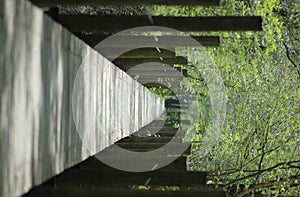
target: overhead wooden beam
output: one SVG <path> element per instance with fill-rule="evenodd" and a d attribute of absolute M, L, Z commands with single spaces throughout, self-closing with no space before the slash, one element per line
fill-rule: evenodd
<path fill-rule="evenodd" d="M 158 50 L 155 48 L 140 48 L 132 50 L 129 51 L 119 56 L 118 55 L 114 48 L 108 49 L 107 48 L 99 51 L 100 52 L 107 58 L 109 59 L 116 58 L 128 59 L 135 58 L 161 58 L 159 57 L 166 58 L 174 58 L 176 57 L 176 53 L 175 52 L 164 49 L 158 49 Z M 102 51 L 105 50 L 105 52 Z"/>
<path fill-rule="evenodd" d="M 119 189 L 114 188 L 110 188 L 96 187 L 98 188 L 80 187 L 40 187 L 35 189 L 25 196 L 23 197 L 54 197 L 52 196 L 59 197 L 80 197 L 84 196 L 93 197 L 105 196 L 114 197 L 119 197 L 123 196 L 130 197 L 135 197 L 139 196 L 146 197 L 151 197 L 155 196 L 160 197 L 181 197 L 185 196 L 192 197 L 199 197 L 203 196 L 216 197 L 226 197 L 225 192 L 220 189 L 214 189 L 206 188 L 202 187 L 198 189 L 182 189 L 174 191 L 172 190 L 157 190 L 139 189 L 117 188 Z"/>
<path fill-rule="evenodd" d="M 158 88 L 169 88 L 167 87 L 162 84 L 158 82 L 145 82 L 143 85 L 149 88 L 155 87 Z"/>
<path fill-rule="evenodd" d="M 141 72 L 135 71 L 137 72 L 133 72 L 127 73 L 131 76 L 135 76 L 139 75 L 141 77 L 158 77 L 156 76 L 163 77 L 183 77 L 180 75 L 184 75 L 182 74 L 174 71 L 172 72 L 166 72 L 164 73 L 160 71 L 155 71 L 145 72 Z"/>
<path fill-rule="evenodd" d="M 151 143 L 149 142 L 154 143 L 167 143 L 171 141 L 172 139 L 177 142 L 182 142 L 182 139 L 180 138 L 164 137 L 127 137 L 120 141 L 120 142 L 133 143 Z"/>
<path fill-rule="evenodd" d="M 159 73 L 165 72 L 172 73 L 179 72 L 179 73 L 183 72 L 180 67 L 175 67 L 171 69 L 173 70 L 169 69 L 162 69 L 160 68 L 158 69 L 154 67 L 154 69 L 151 65 L 151 67 L 143 68 L 135 68 L 134 71 L 133 69 L 131 73 L 134 74 L 136 74 L 133 72 L 143 72 L 145 73 L 153 71 L 154 72 L 158 72 L 156 73 L 161 72 Z"/>
<path fill-rule="evenodd" d="M 82 170 L 89 169 L 87 170 L 107 171 L 115 171 L 117 170 L 105 164 L 95 157 L 90 157 L 90 158 L 81 163 L 76 166 L 72 167 L 74 168 L 78 168 Z M 187 168 L 186 163 L 186 158 L 187 157 L 183 156 L 182 157 L 178 157 L 175 161 L 168 165 L 164 167 L 159 169 L 161 171 L 186 171 Z M 131 142 L 134 142 L 138 140 L 142 140 L 146 142 L 147 142 L 146 139 L 153 141 L 156 144 L 158 140 L 169 140 L 169 141 L 174 138 L 171 137 L 131 137 Z M 123 158 L 118 158 L 119 161 L 122 160 L 122 162 L 130 161 L 130 158 L 126 157 L 121 157 Z M 116 157 L 113 155 L 105 157 L 108 160 L 116 160 Z M 149 159 L 144 162 L 147 162 L 151 162 L 151 158 L 149 158 Z M 127 138 L 123 140 L 129 140 L 129 138 Z"/>
<path fill-rule="evenodd" d="M 151 76 L 160 77 L 158 76 L 165 77 L 174 77 L 183 76 L 187 77 L 186 73 L 187 71 L 186 69 L 182 69 L 182 71 L 178 71 L 174 69 L 170 70 L 172 69 L 163 70 L 163 69 L 158 70 L 152 69 L 154 70 L 138 70 L 134 69 L 127 72 L 130 76 L 137 76 L 135 75 L 144 76 Z"/>
<path fill-rule="evenodd" d="M 152 16 L 152 23 L 147 16 L 105 16 L 83 15 L 58 15 L 58 21 L 68 28 L 71 32 L 80 32 L 84 31 L 91 32 L 111 32 L 109 33 L 118 32 L 127 29 L 137 27 L 145 26 L 149 26 L 153 25 L 171 28 L 181 31 L 187 32 L 192 31 L 192 32 L 209 31 L 253 31 L 262 30 L 262 18 L 259 16 L 247 16 L 243 17 L 239 16 L 225 16 L 203 17 L 188 17 Z"/>
<path fill-rule="evenodd" d="M 144 44 L 143 45 L 143 47 L 159 47 L 161 48 L 173 46 L 195 46 L 194 42 L 192 42 L 184 36 L 155 36 L 157 37 L 151 36 L 141 36 L 125 35 L 123 36 L 114 36 L 114 41 L 116 41 L 112 43 L 108 46 L 101 44 L 101 47 L 125 47 L 123 46 L 127 47 L 136 46 L 134 45 L 136 42 Z M 220 45 L 220 37 L 216 36 L 191 36 L 192 38 L 198 42 L 203 46 L 210 46 L 215 47 Z M 94 47 L 102 41 L 108 37 L 108 36 L 93 34 L 90 35 L 78 34 L 78 37 L 85 41 L 88 44 L 93 47 Z"/>
<path fill-rule="evenodd" d="M 155 76 L 139 75 L 134 75 L 136 76 L 131 76 L 135 79 L 141 83 L 144 83 L 148 81 L 154 82 L 161 81 L 166 81 L 164 82 L 170 81 L 170 82 L 174 81 L 183 80 L 183 76 L 168 76 L 170 75 L 164 76 Z"/>
<path fill-rule="evenodd" d="M 127 70 L 133 67 L 134 66 L 145 63 L 153 62 L 165 64 L 172 65 L 177 64 L 181 65 L 185 65 L 187 64 L 187 60 L 183 57 L 177 57 L 175 58 L 165 58 L 161 60 L 162 59 L 156 58 L 137 58 L 121 59 L 117 59 L 113 61 L 114 64 L 120 68 L 124 70 Z"/>
<path fill-rule="evenodd" d="M 54 179 L 56 187 L 73 187 L 75 188 L 84 185 L 91 187 L 128 187 L 128 185 L 145 185 L 146 180 L 149 186 L 198 186 L 205 185 L 207 180 L 205 172 L 179 172 L 175 173 L 166 171 L 153 171 L 140 173 L 138 172 L 131 172 L 115 171 L 114 173 L 110 171 L 104 172 L 93 170 L 81 170 L 71 169 L 58 176 Z M 147 181 L 150 178 L 151 181 Z"/>
<path fill-rule="evenodd" d="M 147 5 L 168 5 L 195 6 L 217 6 L 220 4 L 220 0 L 32 0 L 32 2 L 40 7 L 55 7 L 59 5 L 66 6 L 115 6 L 126 5 L 130 6 Z"/>

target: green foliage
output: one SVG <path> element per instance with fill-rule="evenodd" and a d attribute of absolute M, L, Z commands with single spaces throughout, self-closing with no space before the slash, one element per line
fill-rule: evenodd
<path fill-rule="evenodd" d="M 241 0 L 239 1 L 222 1 L 222 6 L 217 8 L 157 6 L 152 8 L 155 15 L 191 16 L 226 15 L 261 15 L 263 19 L 263 32 L 239 32 L 212 33 L 221 36 L 221 48 L 207 48 L 208 53 L 213 57 L 222 75 L 223 81 L 226 87 L 227 100 L 227 108 L 226 123 L 223 129 L 222 141 L 213 147 L 203 147 L 205 136 L 209 122 L 210 93 L 205 83 L 201 80 L 203 76 L 189 66 L 190 83 L 186 83 L 186 88 L 195 89 L 197 93 L 202 113 L 198 128 L 200 132 L 195 136 L 191 161 L 193 170 L 208 170 L 211 179 L 234 196 L 254 195 L 257 191 L 266 196 L 298 196 L 300 191 L 300 104 L 300 88 L 299 43 L 300 37 L 299 24 L 299 1 L 280 0 Z M 198 153 L 206 149 L 207 153 L 204 157 L 200 157 Z M 198 35 L 207 35 L 208 33 L 193 32 Z"/>
<path fill-rule="evenodd" d="M 154 87 L 150 88 L 150 91 L 154 93 L 156 96 L 167 99 L 167 98 L 171 98 L 173 94 L 173 93 L 170 89 L 161 87 Z"/>

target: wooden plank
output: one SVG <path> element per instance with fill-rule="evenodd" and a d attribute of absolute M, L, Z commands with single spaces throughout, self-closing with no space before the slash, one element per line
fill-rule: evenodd
<path fill-rule="evenodd" d="M 133 137 L 128 137 L 124 138 L 117 143 L 167 143 L 172 140 L 174 140 L 178 142 L 180 142 L 183 140 L 179 138 L 167 137 L 139 137 L 131 136 Z"/>
<path fill-rule="evenodd" d="M 117 169 L 111 167 L 103 163 L 95 157 L 90 157 L 90 158 L 79 164 L 78 165 L 80 166 L 76 166 L 78 170 L 79 169 L 83 170 L 85 169 L 101 171 L 107 171 L 105 172 L 113 171 L 117 171 Z M 186 158 L 185 156 L 181 156 L 177 158 L 172 162 L 172 163 L 166 166 L 159 169 L 157 170 L 160 171 L 187 171 Z M 128 158 L 124 157 L 125 158 L 121 158 L 122 162 L 130 161 L 131 159 L 132 158 Z M 107 158 L 106 157 L 106 162 L 108 159 L 115 160 L 113 159 L 117 159 L 112 156 L 108 156 L 112 158 Z M 118 158 L 118 161 L 120 161 L 120 158 Z M 144 162 L 148 162 L 147 160 Z"/>
<path fill-rule="evenodd" d="M 187 17 L 155 16 L 152 17 L 154 24 L 150 22 L 148 16 L 105 16 L 83 15 L 58 15 L 58 21 L 68 28 L 71 32 L 80 32 L 84 31 L 91 32 L 118 32 L 130 28 L 153 25 L 171 28 L 186 32 L 193 31 L 193 32 L 204 31 L 262 31 L 262 18 L 259 16 L 224 16 L 202 17 Z"/>
<path fill-rule="evenodd" d="M 124 47 L 122 48 L 131 47 L 135 47 L 137 43 L 141 43 L 141 46 L 146 47 L 151 47 L 168 48 L 176 46 L 180 47 L 187 46 L 195 46 L 194 42 L 192 42 L 184 36 L 171 36 L 173 35 L 165 36 L 148 36 L 128 35 L 114 37 L 114 42 L 109 45 L 102 43 L 101 46 L 103 48 L 117 48 Z M 220 45 L 220 37 L 216 36 L 190 36 L 197 41 L 203 46 L 209 46 L 216 47 Z M 77 36 L 93 47 L 100 43 L 103 40 L 108 37 L 103 35 L 95 34 L 90 34 L 88 35 L 79 33 Z M 133 42 L 127 42 L 131 40 Z"/>
<path fill-rule="evenodd" d="M 155 48 L 141 48 L 132 50 L 125 53 L 119 56 L 116 54 L 116 50 L 113 48 L 107 50 L 103 49 L 101 50 L 105 57 L 109 59 L 116 58 L 126 59 L 135 58 L 161 58 L 159 57 L 166 58 L 175 58 L 176 56 L 175 52 L 170 51 L 165 49 L 159 49 L 159 51 Z M 105 50 L 105 52 L 102 51 Z"/>
<path fill-rule="evenodd" d="M 172 71 L 174 72 L 169 71 L 165 72 L 161 71 L 157 70 L 159 71 L 140 71 L 136 70 L 138 71 L 130 71 L 126 72 L 131 76 L 135 76 L 137 75 L 141 76 L 141 78 L 145 76 L 150 76 L 157 77 L 161 76 L 162 77 L 176 77 L 183 76 L 180 72 Z"/>
<path fill-rule="evenodd" d="M 165 103 L 165 105 L 168 109 L 168 107 L 177 106 L 185 106 L 186 108 L 187 104 L 188 103 Z"/>
<path fill-rule="evenodd" d="M 157 82 L 158 83 L 152 82 L 148 82 L 150 83 L 144 83 L 143 85 L 146 87 L 150 88 L 154 87 L 159 88 L 168 88 L 163 85 Z"/>
<path fill-rule="evenodd" d="M 157 149 L 161 149 L 170 155 L 172 150 L 169 150 L 162 148 L 165 144 L 163 143 L 121 143 L 123 144 L 118 144 L 120 147 L 125 149 L 128 150 L 136 152 L 145 152 L 152 151 Z M 185 155 L 190 155 L 191 151 L 191 147 L 190 146 L 182 153 Z M 108 148 L 106 149 L 105 150 L 105 154 L 107 154 L 111 153 L 116 150 L 113 148 Z M 178 143 L 177 145 L 180 146 L 186 146 L 182 144 L 184 143 Z M 172 143 L 175 147 L 176 145 L 177 144 Z M 159 133 L 161 133 L 160 131 Z"/>
<path fill-rule="evenodd" d="M 155 135 L 161 137 L 174 137 L 177 131 L 177 129 L 175 128 L 169 129 L 171 128 L 164 128 L 164 127 L 160 129 L 159 130 Z M 142 130 L 140 130 L 140 133 L 144 133 L 143 134 L 148 131 L 150 134 L 152 130 L 153 131 L 157 131 L 157 128 L 153 127 L 152 128 L 148 127 L 150 128 L 146 128 Z M 172 110 L 168 110 L 170 114 L 171 113 L 185 113 L 187 113 L 181 110 L 176 109 L 173 108 Z M 179 138 L 183 138 L 184 137 L 184 133 L 183 131 L 182 136 L 178 136 Z M 138 137 L 138 132 L 134 135 L 137 135 Z M 176 110 L 176 112 L 174 111 Z"/>
<path fill-rule="evenodd" d="M 183 112 L 187 110 L 179 110 L 172 108 L 167 108 L 167 111 L 170 112 Z"/>
<path fill-rule="evenodd" d="M 181 73 L 182 72 L 182 68 L 179 66 L 173 66 L 169 65 L 171 66 L 156 64 L 153 65 L 145 67 L 138 67 L 134 68 L 134 71 L 146 71 L 144 72 L 154 71 L 171 72 L 177 71 Z M 152 61 L 154 60 L 155 61 L 161 61 L 161 59 L 155 58 L 153 58 Z M 147 61 L 147 58 L 143 58 L 146 59 L 143 61 Z M 148 61 L 152 59 L 151 58 L 149 59 L 148 60 Z M 171 59 L 173 58 L 170 58 L 168 59 Z M 169 60 L 166 58 L 165 59 Z"/>
<path fill-rule="evenodd" d="M 142 131 L 146 129 L 153 129 L 160 128 L 160 126 L 158 125 L 149 125 L 145 126 L 138 131 Z M 176 130 L 174 131 L 178 130 L 171 125 L 165 125 L 161 128 L 167 130 Z"/>
<path fill-rule="evenodd" d="M 85 196 L 92 197 L 147 197 L 225 197 L 225 192 L 218 189 L 200 188 L 202 189 L 181 189 L 176 191 L 166 190 L 168 191 L 158 190 L 139 190 L 135 189 L 135 190 L 123 188 L 89 188 L 75 187 L 59 188 L 45 187 L 41 187 L 31 191 L 23 197 L 81 197 Z"/>
<path fill-rule="evenodd" d="M 157 76 L 131 76 L 132 78 L 136 80 L 140 83 L 143 84 L 149 82 L 159 82 L 168 84 L 169 83 L 171 84 L 175 82 L 176 81 L 184 80 L 183 79 L 183 77 L 172 76 L 160 77 L 162 76 L 155 77 Z"/>
<path fill-rule="evenodd" d="M 59 175 L 54 179 L 55 185 L 57 187 L 100 187 L 127 187 L 130 185 L 139 185 L 162 186 L 196 186 L 205 185 L 207 180 L 205 172 L 177 172 L 175 173 L 171 171 L 159 171 L 139 172 L 111 171 L 111 172 L 92 170 L 88 170 L 70 169 Z"/>
<path fill-rule="evenodd" d="M 149 82 L 149 81 L 152 82 L 168 83 L 175 83 L 175 81 L 182 81 L 184 79 L 183 76 L 179 77 L 180 76 L 175 76 L 170 74 L 168 75 L 166 74 L 165 76 L 161 76 L 149 75 L 150 76 L 144 75 L 130 75 L 132 78 L 142 84 Z M 177 85 L 177 82 L 176 83 Z"/>
<path fill-rule="evenodd" d="M 217 6 L 220 4 L 220 0 L 167 0 L 31 0 L 32 2 L 40 7 L 55 7 L 59 5 L 66 6 L 115 6 L 126 5 L 130 6 L 147 5 L 171 5 L 192 6 Z"/>
<path fill-rule="evenodd" d="M 146 70 L 142 69 L 134 69 L 127 72 L 130 76 L 140 75 L 141 76 L 153 76 L 160 77 L 158 76 L 167 77 L 171 77 L 182 76 L 186 77 L 187 74 L 186 69 L 182 69 L 182 71 L 178 71 L 175 69 L 165 69 L 161 68 L 161 69 Z"/>
<path fill-rule="evenodd" d="M 160 131 L 156 134 L 159 136 L 164 137 L 174 137 L 176 133 L 177 132 L 167 131 Z M 184 137 L 183 135 L 182 137 Z"/>
<path fill-rule="evenodd" d="M 132 150 L 154 150 L 162 147 L 167 144 L 165 143 L 155 143 L 151 142 L 146 143 L 146 142 L 141 143 L 137 142 L 131 143 L 133 142 L 129 143 L 123 142 L 117 142 L 119 143 L 115 143 L 119 146 L 125 149 Z M 178 144 L 179 147 L 181 145 L 185 143 L 182 143 L 178 142 L 178 143 L 171 143 L 176 146 L 176 144 Z"/>
<path fill-rule="evenodd" d="M 180 103 L 178 99 L 168 98 L 170 99 L 166 99 L 165 102 L 167 104 L 179 104 Z"/>
<path fill-rule="evenodd" d="M 170 112 L 175 112 L 173 113 L 182 112 L 186 112 L 186 110 L 184 109 L 179 110 L 175 108 L 167 108 L 167 111 Z"/>
<path fill-rule="evenodd" d="M 187 106 L 185 105 L 178 105 L 170 104 L 172 105 L 168 105 L 165 107 L 170 108 L 183 109 L 187 109 Z"/>
<path fill-rule="evenodd" d="M 171 125 L 173 124 L 168 121 L 159 120 L 155 120 L 153 121 L 149 124 L 144 127 L 146 127 L 152 125 L 159 125 L 164 124 L 166 126 L 173 126 Z M 190 120 L 180 120 L 181 123 L 186 124 L 190 124 Z"/>
<path fill-rule="evenodd" d="M 171 66 L 175 64 L 182 65 L 186 65 L 188 60 L 183 57 L 177 57 L 175 58 L 165 58 L 161 59 L 157 58 L 127 58 L 115 59 L 113 62 L 114 64 L 123 70 L 128 70 L 133 67 L 140 64 L 153 62 L 160 63 L 164 64 L 171 65 Z M 150 67 L 151 67 L 151 65 L 147 65 Z"/>

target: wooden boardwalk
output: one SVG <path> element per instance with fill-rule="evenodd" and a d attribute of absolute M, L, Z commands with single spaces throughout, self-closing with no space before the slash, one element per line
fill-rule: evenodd
<path fill-rule="evenodd" d="M 207 172 L 191 172 L 187 170 L 187 157 L 191 152 L 191 146 L 181 155 L 176 155 L 177 159 L 170 164 L 160 169 L 147 172 L 128 172 L 115 169 L 104 164 L 95 157 L 91 157 L 56 176 L 30 191 L 23 197 L 82 196 L 114 196 L 175 197 L 195 197 L 203 196 L 222 197 L 226 195 L 224 191 L 212 188 L 207 185 Z M 163 26 L 185 32 L 232 31 L 262 31 L 262 18 L 258 16 L 217 16 L 201 17 L 147 16 L 138 16 L 112 15 L 108 16 L 76 15 L 61 15 L 57 12 L 53 12 L 53 18 L 93 48 L 107 37 L 125 29 L 143 26 Z M 184 36 L 180 37 L 172 35 L 155 36 L 125 35 L 116 38 L 116 42 L 108 45 L 101 45 L 102 54 L 122 70 L 126 71 L 138 64 L 153 62 L 170 65 L 174 68 L 164 71 L 149 66 L 149 72 L 144 69 L 127 72 L 131 77 L 140 76 L 137 80 L 141 83 L 151 80 L 144 86 L 151 87 L 165 87 L 158 82 L 164 80 L 183 78 L 188 76 L 188 70 L 180 67 L 185 67 L 190 64 L 185 57 L 177 56 L 175 52 L 165 49 L 186 46 L 194 46 L 194 43 L 187 42 Z M 195 6 L 216 6 L 220 5 L 220 0 L 188 0 L 184 1 L 174 0 L 90 0 L 83 1 L 78 0 L 31 0 L 40 7 L 55 7 L 59 5 L 66 6 L 99 5 L 104 6 L 109 5 L 172 5 Z M 160 148 L 175 138 L 176 130 L 171 123 L 166 123 L 155 136 L 142 137 L 130 136 L 115 143 L 125 149 L 137 152 L 146 152 Z M 202 36 L 190 35 L 204 47 L 215 47 L 220 46 L 221 38 L 217 36 Z M 174 113 L 181 114 L 186 113 L 186 104 L 179 105 L 178 100 L 171 99 L 164 103 L 167 107 L 169 116 Z M 117 57 L 113 50 L 120 48 L 124 49 L 134 47 L 135 40 L 144 44 L 142 48 L 131 50 Z M 156 120 L 136 133 L 145 132 L 158 127 L 160 120 Z M 175 139 L 176 143 L 181 144 L 186 143 L 181 139 L 185 136 L 180 136 Z M 107 157 L 113 160 L 114 156 L 107 151 Z M 127 41 L 132 40 L 132 45 Z M 123 158 L 125 162 L 129 158 Z M 173 154 L 167 157 L 174 157 Z M 168 185 L 169 189 L 165 189 Z"/>

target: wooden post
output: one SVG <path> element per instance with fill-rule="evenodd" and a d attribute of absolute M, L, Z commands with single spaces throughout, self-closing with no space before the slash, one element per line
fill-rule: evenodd
<path fill-rule="evenodd" d="M 181 31 L 187 32 L 191 31 L 195 32 L 202 31 L 258 31 L 262 30 L 262 18 L 258 16 L 247 16 L 243 17 L 239 16 L 225 16 L 203 17 L 187 17 L 153 16 L 154 25 L 150 22 L 148 16 L 104 16 L 82 15 L 59 15 L 58 20 L 72 32 L 80 32 L 84 31 L 91 32 L 118 32 L 127 29 L 137 27 L 153 25 L 171 28 Z"/>

